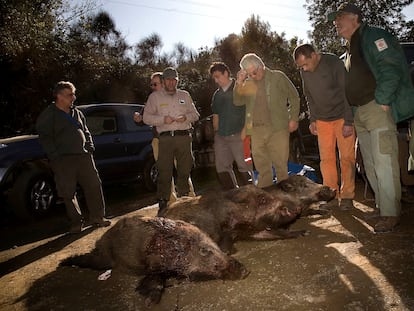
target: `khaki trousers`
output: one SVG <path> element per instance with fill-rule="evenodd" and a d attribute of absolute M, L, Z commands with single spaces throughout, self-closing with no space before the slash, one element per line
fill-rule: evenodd
<path fill-rule="evenodd" d="M 401 208 L 400 202 L 401 196 L 400 169 L 398 159 L 398 142 L 396 125 L 390 111 L 386 112 L 373 100 L 367 104 L 356 108 L 354 116 L 354 122 L 365 169 L 368 180 L 374 192 L 376 204 L 380 210 L 381 216 L 399 216 Z"/>
<path fill-rule="evenodd" d="M 271 126 L 260 126 L 258 127 L 253 127 L 252 131 L 251 140 L 253 161 L 256 169 L 259 173 L 258 178 L 258 187 L 263 188 L 273 184 L 273 166 L 276 171 L 277 182 L 288 178 L 288 168 L 289 146 L 289 133 L 288 129 L 285 129 L 274 132 Z"/>

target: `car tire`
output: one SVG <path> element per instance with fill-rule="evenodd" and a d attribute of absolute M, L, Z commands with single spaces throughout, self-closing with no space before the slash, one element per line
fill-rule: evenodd
<path fill-rule="evenodd" d="M 22 219 L 27 219 L 35 217 L 42 217 L 51 212 L 54 208 L 56 201 L 56 189 L 52 176 L 46 172 L 39 169 L 33 169 L 33 168 L 22 172 L 18 177 L 9 195 L 9 202 L 16 216 Z"/>
<path fill-rule="evenodd" d="M 146 163 L 144 164 L 143 177 L 144 186 L 147 190 L 152 192 L 156 190 L 157 189 L 158 169 L 155 161 L 153 156 L 151 155 L 152 156 L 148 157 Z"/>

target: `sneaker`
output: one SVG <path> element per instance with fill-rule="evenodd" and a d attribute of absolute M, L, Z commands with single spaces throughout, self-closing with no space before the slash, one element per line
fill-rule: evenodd
<path fill-rule="evenodd" d="M 384 233 L 393 231 L 393 230 L 399 223 L 399 217 L 393 216 L 388 216 L 386 217 L 382 217 L 374 227 L 374 231 L 377 233 Z"/>
<path fill-rule="evenodd" d="M 353 201 L 352 199 L 341 199 L 339 206 L 339 209 L 343 211 L 349 210 L 354 208 Z"/>

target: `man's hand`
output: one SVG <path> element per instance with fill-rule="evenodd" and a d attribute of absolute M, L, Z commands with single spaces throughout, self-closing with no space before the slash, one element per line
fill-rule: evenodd
<path fill-rule="evenodd" d="M 175 119 L 176 122 L 182 123 L 186 121 L 186 116 L 184 115 L 180 115 L 182 116 L 179 116 L 176 118 Z"/>
<path fill-rule="evenodd" d="M 244 82 L 248 77 L 247 73 L 244 69 L 240 70 L 237 74 L 237 78 L 236 83 L 240 85 L 244 83 Z"/>
<path fill-rule="evenodd" d="M 170 124 L 174 122 L 176 120 L 170 116 L 165 116 L 164 119 L 164 124 Z"/>
<path fill-rule="evenodd" d="M 291 133 L 297 130 L 298 126 L 298 122 L 296 121 L 290 120 L 288 125 L 288 129 L 290 133 Z"/>
<path fill-rule="evenodd" d="M 388 105 L 380 105 L 380 107 L 384 110 L 382 111 L 388 112 L 390 110 L 390 106 Z"/>
<path fill-rule="evenodd" d="M 351 136 L 354 132 L 354 127 L 351 125 L 344 125 L 342 131 L 343 137 L 346 137 L 344 138 Z"/>
<path fill-rule="evenodd" d="M 309 130 L 311 134 L 316 136 L 318 135 L 317 131 L 316 122 L 311 122 L 309 126 Z"/>

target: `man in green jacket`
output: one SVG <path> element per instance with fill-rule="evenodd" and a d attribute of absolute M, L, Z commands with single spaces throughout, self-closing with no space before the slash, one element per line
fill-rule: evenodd
<path fill-rule="evenodd" d="M 401 190 L 400 177 L 400 169 L 398 159 L 398 147 L 396 123 L 414 117 L 414 105 L 412 101 L 414 97 L 414 92 L 403 51 L 396 38 L 389 33 L 382 29 L 368 26 L 362 22 L 362 15 L 360 9 L 353 4 L 343 3 L 336 11 L 328 14 L 328 20 L 334 22 L 338 35 L 346 39 L 348 49 L 345 64 L 347 70 L 346 83 L 346 93 L 348 100 L 354 111 L 354 123 L 367 177 L 375 195 L 376 205 L 379 209 L 378 220 L 374 227 L 375 233 L 392 231 L 399 222 Z"/>
<path fill-rule="evenodd" d="M 234 91 L 234 105 L 246 105 L 246 134 L 251 135 L 252 153 L 255 167 L 259 174 L 257 185 L 262 188 L 273 184 L 273 165 L 276 171 L 277 182 L 288 178 L 289 134 L 297 129 L 300 104 L 298 92 L 287 76 L 281 71 L 267 69 L 261 58 L 252 52 L 243 56 L 240 62 L 241 69 L 238 73 Z"/>

